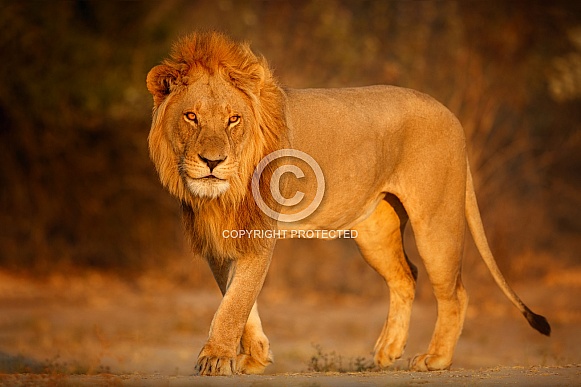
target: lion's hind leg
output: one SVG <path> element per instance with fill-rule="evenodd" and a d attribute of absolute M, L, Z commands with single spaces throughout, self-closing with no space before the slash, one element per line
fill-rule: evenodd
<path fill-rule="evenodd" d="M 463 327 L 468 301 L 468 297 L 461 279 L 461 258 L 463 247 L 465 225 L 462 211 L 451 211 L 445 212 L 445 208 L 439 212 L 435 213 L 431 219 L 421 218 L 415 218 L 410 212 L 410 217 L 416 238 L 418 249 L 423 261 L 437 301 L 437 319 L 434 331 L 427 353 L 414 357 L 410 363 L 410 369 L 417 371 L 427 371 L 449 369 L 455 348 Z M 457 207 L 462 210 L 462 206 Z"/>
<path fill-rule="evenodd" d="M 412 305 L 415 293 L 415 284 L 417 273 L 416 268 L 408 261 L 403 249 L 403 231 L 408 218 L 398 199 L 389 195 L 386 200 L 382 200 L 371 216 L 353 228 L 358 232 L 356 242 L 364 258 L 386 281 L 390 292 L 390 304 L 388 317 L 374 348 L 374 363 L 380 367 L 389 367 L 394 361 L 402 356 L 407 341 Z"/>

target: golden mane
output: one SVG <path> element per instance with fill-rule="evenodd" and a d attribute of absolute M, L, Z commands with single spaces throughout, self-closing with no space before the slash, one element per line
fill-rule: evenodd
<path fill-rule="evenodd" d="M 264 156 L 284 146 L 287 136 L 285 112 L 285 96 L 263 57 L 255 55 L 246 43 L 237 43 L 220 33 L 211 32 L 190 34 L 178 40 L 173 47 L 170 57 L 151 70 L 147 78 L 147 86 L 154 98 L 153 120 L 149 138 L 150 153 L 163 185 L 181 201 L 184 221 L 194 251 L 206 257 L 217 259 L 233 259 L 243 252 L 257 249 L 257 240 L 245 238 L 227 239 L 222 236 L 222 230 L 259 229 L 270 229 L 275 227 L 274 221 L 263 214 L 254 201 L 251 191 L 251 178 L 255 167 Z M 223 78 L 242 92 L 254 115 L 256 124 L 253 128 L 246 159 L 240 160 L 240 175 L 231 182 L 231 188 L 223 195 L 213 200 L 192 196 L 179 176 L 177 164 L 180 156 L 175 154 L 167 137 L 166 108 L 181 96 L 189 84 L 205 75 Z M 265 179 L 273 172 L 271 168 L 264 173 Z"/>

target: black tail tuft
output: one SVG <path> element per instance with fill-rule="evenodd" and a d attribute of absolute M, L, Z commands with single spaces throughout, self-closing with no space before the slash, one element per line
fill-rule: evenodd
<path fill-rule="evenodd" d="M 526 308 L 525 312 L 523 314 L 531 326 L 542 334 L 550 337 L 551 328 L 546 318 L 545 317 L 534 313 L 530 309 Z"/>

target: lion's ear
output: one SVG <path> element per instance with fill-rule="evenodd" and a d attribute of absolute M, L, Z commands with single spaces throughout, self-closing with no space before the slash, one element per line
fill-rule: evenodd
<path fill-rule="evenodd" d="M 153 95 L 155 107 L 161 104 L 170 93 L 173 86 L 174 86 L 178 83 L 178 79 L 180 75 L 179 71 L 169 65 L 163 64 L 153 67 L 148 73 L 146 82 L 148 90 Z"/>

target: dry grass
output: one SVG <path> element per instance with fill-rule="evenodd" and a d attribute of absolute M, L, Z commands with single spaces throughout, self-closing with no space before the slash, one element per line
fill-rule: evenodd
<path fill-rule="evenodd" d="M 334 351 L 329 352 L 325 352 L 321 346 L 317 344 L 313 344 L 313 346 L 315 353 L 310 359 L 308 366 L 308 372 L 335 372 L 342 373 L 375 371 L 379 370 L 372 360 L 365 357 L 350 358 L 346 359 Z"/>

